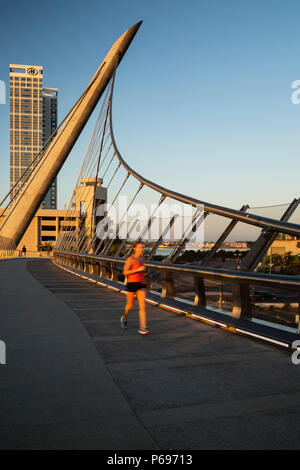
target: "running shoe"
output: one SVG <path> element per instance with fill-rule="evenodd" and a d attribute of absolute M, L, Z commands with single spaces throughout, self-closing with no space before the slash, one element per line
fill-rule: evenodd
<path fill-rule="evenodd" d="M 148 334 L 151 332 L 146 328 L 140 328 L 138 331 L 139 334 L 144 335 Z"/>
<path fill-rule="evenodd" d="M 128 323 L 126 319 L 125 321 L 125 315 L 122 315 L 120 320 L 121 328 L 125 330 L 127 329 L 127 323 Z"/>

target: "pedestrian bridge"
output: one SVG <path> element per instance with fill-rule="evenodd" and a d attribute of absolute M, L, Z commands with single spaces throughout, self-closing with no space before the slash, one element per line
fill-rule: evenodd
<path fill-rule="evenodd" d="M 272 246 L 280 234 L 300 244 L 300 197 L 281 205 L 256 208 L 243 204 L 239 210 L 207 202 L 166 188 L 142 176 L 122 157 L 115 140 L 112 116 L 112 102 L 117 68 L 140 26 L 141 21 L 125 32 L 115 43 L 78 100 L 2 201 L 0 219 L 0 355 L 1 429 L 0 448 L 9 449 L 292 449 L 299 448 L 300 383 L 297 360 L 300 326 L 300 295 L 299 260 L 296 252 L 293 266 L 289 265 L 290 255 L 285 257 L 281 274 L 274 269 Z M 51 257 L 14 256 L 27 228 L 101 97 L 102 101 L 88 149 Z M 121 277 L 123 265 L 136 240 L 145 243 L 145 264 L 148 273 L 147 314 L 151 335 L 137 335 L 138 321 L 137 309 L 130 312 L 128 331 L 120 330 L 120 317 L 123 312 L 125 292 Z M 240 264 L 219 264 L 218 254 L 230 238 L 240 239 L 252 241 Z M 198 250 L 191 263 L 183 260 L 190 244 Z M 212 240 L 211 233 L 215 241 L 210 250 L 201 250 L 204 240 Z M 166 245 L 171 248 L 166 256 L 159 257 L 159 248 Z M 261 297 L 272 298 L 274 304 L 260 306 Z M 182 173 L 184 157 L 171 169 Z M 202 176 L 209 178 L 213 171 L 202 168 Z"/>
<path fill-rule="evenodd" d="M 300 366 L 292 365 L 291 354 L 285 349 L 232 333 L 155 306 L 148 304 L 148 323 L 151 333 L 145 337 L 138 334 L 138 316 L 137 307 L 130 313 L 128 330 L 122 331 L 119 323 L 125 300 L 122 294 L 79 277 L 54 264 L 51 259 L 27 259 L 19 258 L 0 261 L 0 291 L 1 305 L 0 326 L 1 338 L 6 344 L 6 364 L 0 366 L 1 420 L 0 449 L 277 449 L 299 449 L 300 415 Z"/>

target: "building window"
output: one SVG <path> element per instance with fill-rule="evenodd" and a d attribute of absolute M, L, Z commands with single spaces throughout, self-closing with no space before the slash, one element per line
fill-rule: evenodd
<path fill-rule="evenodd" d="M 54 236 L 42 236 L 41 239 L 43 241 L 56 241 L 56 237 Z"/>
<path fill-rule="evenodd" d="M 42 231 L 54 231 L 56 230 L 56 226 L 54 225 L 43 225 L 41 228 Z"/>

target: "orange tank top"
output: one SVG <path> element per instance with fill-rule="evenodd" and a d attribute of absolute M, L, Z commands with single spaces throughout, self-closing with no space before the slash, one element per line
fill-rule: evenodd
<path fill-rule="evenodd" d="M 143 271 L 127 275 L 127 281 L 128 283 L 133 282 L 137 282 L 141 283 L 146 284 L 144 277 L 144 273 Z M 144 261 L 139 261 L 138 259 L 132 258 L 133 260 L 133 262 L 130 268 L 130 270 L 134 270 L 144 265 Z"/>

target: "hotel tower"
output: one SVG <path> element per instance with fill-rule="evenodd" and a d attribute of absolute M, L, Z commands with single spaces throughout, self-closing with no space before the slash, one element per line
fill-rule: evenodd
<path fill-rule="evenodd" d="M 11 198 L 21 186 L 22 180 L 21 175 L 35 157 L 41 148 L 43 144 L 50 136 L 57 125 L 57 89 L 43 89 L 43 66 L 37 66 L 14 64 L 10 64 L 9 79 L 10 77 L 10 190 L 16 185 L 12 192 Z M 56 181 L 54 181 L 42 205 L 43 208 L 56 209 Z"/>

